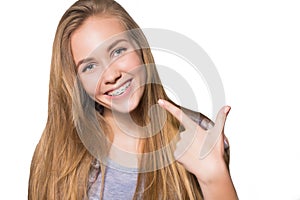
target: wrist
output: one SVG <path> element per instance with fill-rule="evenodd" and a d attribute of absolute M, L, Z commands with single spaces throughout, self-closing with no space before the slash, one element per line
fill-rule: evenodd
<path fill-rule="evenodd" d="M 204 176 L 203 177 L 203 172 L 200 174 L 195 174 L 200 185 L 206 185 L 208 186 L 214 184 L 222 183 L 222 182 L 230 180 L 231 182 L 231 179 L 229 171 L 225 163 L 223 164 L 218 165 L 218 167 L 212 167 L 211 171 Z M 208 175 L 209 174 L 211 175 Z"/>
<path fill-rule="evenodd" d="M 236 200 L 238 199 L 238 197 L 231 178 L 230 174 L 228 170 L 223 170 L 225 171 L 212 179 L 208 179 L 204 180 L 202 179 L 198 179 L 203 195 L 204 199 L 209 200 L 211 199 Z"/>

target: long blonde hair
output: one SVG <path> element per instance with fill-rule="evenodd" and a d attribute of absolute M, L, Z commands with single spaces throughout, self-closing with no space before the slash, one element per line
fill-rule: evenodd
<path fill-rule="evenodd" d="M 70 38 L 73 32 L 81 26 L 87 18 L 96 15 L 104 15 L 114 17 L 120 20 L 126 30 L 138 29 L 139 27 L 129 15 L 119 4 L 112 0 L 79 0 L 69 8 L 63 16 L 58 26 L 53 45 L 49 90 L 48 117 L 46 127 L 33 155 L 30 173 L 28 199 L 87 199 L 88 179 L 92 163 L 96 158 L 86 148 L 78 135 L 78 128 L 89 121 L 84 119 L 86 115 L 86 109 L 95 109 L 94 104 L 86 104 L 86 101 L 93 101 L 85 93 L 78 82 L 70 42 Z M 171 162 L 170 164 L 159 169 L 139 174 L 134 199 L 202 199 L 201 190 L 196 178 L 177 162 Z M 169 100 L 161 84 L 157 71 L 155 67 L 146 67 L 147 73 L 147 78 L 158 84 L 147 84 L 139 105 L 132 115 L 135 119 L 139 119 L 138 123 L 143 125 L 149 122 L 148 115 L 149 108 L 160 98 Z M 178 121 L 168 113 L 166 122 L 160 133 L 146 139 L 143 143 L 143 152 L 152 152 L 166 146 L 177 134 L 179 127 Z M 88 122 L 101 124 L 97 136 L 91 134 L 100 144 L 99 156 L 105 156 L 107 152 L 105 131 L 110 131 L 102 116 L 98 112 L 96 121 Z M 171 147 L 169 151 L 165 151 L 166 155 L 156 154 L 142 161 L 148 165 L 152 164 L 155 169 L 156 161 L 173 158 Z M 149 48 L 141 48 L 141 55 L 145 65 L 155 63 Z M 147 42 L 140 30 L 137 42 L 141 46 L 146 46 Z M 154 111 L 155 119 L 158 124 L 161 119 L 158 111 Z M 101 164 L 101 173 L 105 173 L 105 167 Z M 82 105 L 94 105 L 84 109 Z M 76 115 L 73 108 L 77 108 Z M 138 113 L 140 117 L 134 117 Z"/>

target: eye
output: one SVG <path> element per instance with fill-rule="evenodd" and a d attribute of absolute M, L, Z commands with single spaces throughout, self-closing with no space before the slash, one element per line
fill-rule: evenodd
<path fill-rule="evenodd" d="M 96 66 L 96 64 L 94 63 L 93 63 L 86 65 L 82 70 L 83 74 L 85 72 L 92 71 Z"/>
<path fill-rule="evenodd" d="M 123 47 L 121 48 L 119 48 L 113 51 L 111 54 L 112 57 L 116 57 L 120 55 L 125 51 L 128 49 Z"/>

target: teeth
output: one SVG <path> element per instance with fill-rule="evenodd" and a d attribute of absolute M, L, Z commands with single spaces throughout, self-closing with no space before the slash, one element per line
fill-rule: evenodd
<path fill-rule="evenodd" d="M 108 93 L 109 96 L 117 96 L 123 94 L 130 85 L 131 81 L 128 82 L 118 89 L 115 90 Z"/>

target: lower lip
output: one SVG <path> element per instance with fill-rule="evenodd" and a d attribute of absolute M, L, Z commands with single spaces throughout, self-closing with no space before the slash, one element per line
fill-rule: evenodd
<path fill-rule="evenodd" d="M 110 99 L 117 99 L 122 98 L 126 96 L 128 95 L 126 94 L 129 94 L 131 90 L 132 82 L 132 80 L 129 81 L 131 82 L 130 85 L 128 87 L 122 94 L 115 96 L 105 95 Z"/>

